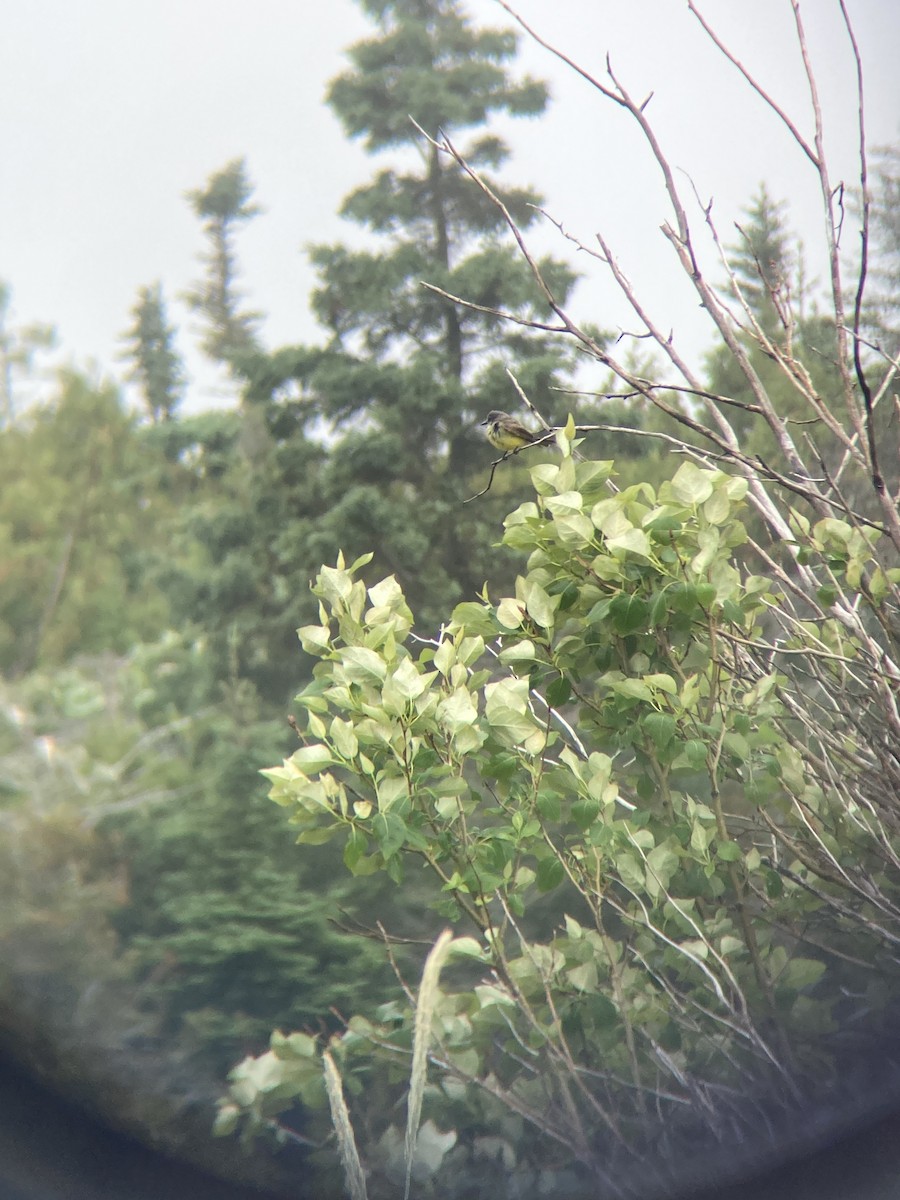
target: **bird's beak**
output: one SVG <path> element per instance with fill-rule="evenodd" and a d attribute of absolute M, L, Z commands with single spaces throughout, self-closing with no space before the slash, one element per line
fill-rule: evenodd
<path fill-rule="evenodd" d="M 488 418 L 486 418 L 480 422 L 480 426 L 487 426 L 489 422 Z"/>

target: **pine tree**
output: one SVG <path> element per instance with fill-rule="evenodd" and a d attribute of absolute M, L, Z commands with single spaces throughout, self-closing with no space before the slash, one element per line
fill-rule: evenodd
<path fill-rule="evenodd" d="M 195 299 L 208 319 L 217 352 L 243 384 L 239 431 L 233 438 L 215 512 L 197 511 L 192 532 L 210 550 L 209 568 L 183 616 L 215 628 L 222 661 L 232 652 L 264 697 L 284 704 L 298 683 L 295 628 L 315 618 L 307 584 L 322 562 L 373 551 L 372 578 L 393 571 L 415 600 L 423 629 L 431 629 L 449 603 L 476 595 L 486 581 L 496 588 L 510 584 L 509 552 L 494 547 L 511 488 L 519 487 L 524 464 L 506 463 L 487 496 L 469 506 L 462 502 L 485 485 L 493 454 L 478 426 L 488 409 L 516 409 L 520 403 L 503 367 L 510 366 L 526 391 L 551 420 L 568 408 L 550 389 L 564 377 L 568 358 L 529 329 L 512 327 L 493 313 L 462 308 L 423 286 L 423 279 L 483 306 L 546 321 L 547 304 L 511 241 L 505 245 L 503 217 L 479 188 L 417 131 L 408 114 L 433 133 L 443 129 L 490 180 L 524 230 L 536 220 L 537 193 L 503 186 L 494 176 L 509 156 L 503 141 L 479 127 L 493 114 L 537 115 L 547 101 L 544 85 L 510 74 L 517 41 L 510 32 L 474 31 L 455 2 L 367 4 L 379 34 L 350 50 L 352 67 L 332 83 L 328 97 L 350 135 L 362 137 L 371 152 L 391 151 L 396 161 L 346 198 L 342 213 L 367 233 L 368 249 L 317 245 L 309 251 L 321 277 L 313 308 L 332 335 L 327 346 L 286 346 L 267 354 L 256 342 L 234 291 L 234 223 L 252 216 L 251 185 L 240 162 L 217 173 L 191 199 L 214 240 L 209 261 L 221 264 Z M 575 279 L 567 265 L 545 260 L 545 275 L 563 300 Z"/>
<path fill-rule="evenodd" d="M 763 330 L 775 337 L 783 319 L 784 307 L 791 299 L 802 302 L 803 274 L 802 251 L 787 222 L 787 204 L 773 200 L 763 182 L 745 210 L 745 219 L 737 224 L 739 238 L 729 246 L 729 262 L 742 293 Z"/>
<path fill-rule="evenodd" d="M 256 334 L 259 314 L 241 308 L 242 297 L 238 288 L 234 240 L 238 227 L 259 213 L 260 209 L 251 202 L 252 188 L 248 180 L 244 160 L 233 161 L 211 176 L 204 188 L 191 191 L 188 198 L 196 214 L 202 221 L 209 245 L 203 260 L 206 267 L 206 276 L 189 291 L 186 298 L 191 307 L 203 317 L 205 325 L 204 349 L 210 357 L 235 371 L 242 358 L 258 349 Z"/>
<path fill-rule="evenodd" d="M 373 155 L 391 151 L 395 161 L 345 198 L 341 215 L 366 231 L 371 248 L 359 250 L 343 245 L 314 245 L 310 253 L 321 279 L 313 298 L 315 312 L 334 337 L 306 380 L 315 408 L 331 423 L 338 440 L 321 484 L 327 507 L 318 524 L 317 553 L 327 561 L 340 545 L 351 554 L 374 549 L 377 569 L 395 571 L 408 589 L 425 624 L 455 600 L 474 595 L 484 582 L 504 580 L 505 561 L 491 545 L 507 502 L 502 494 L 517 472 L 506 472 L 489 495 L 469 507 L 462 502 L 485 482 L 491 455 L 477 425 L 488 410 L 521 407 L 503 367 L 512 368 L 528 395 L 551 420 L 566 411 L 550 388 L 564 375 L 567 358 L 523 326 L 513 327 L 494 313 L 501 309 L 525 320 L 547 320 L 550 312 L 527 266 L 509 240 L 501 212 L 436 143 L 446 135 L 500 196 L 522 231 L 535 223 L 540 197 L 530 189 L 505 186 L 495 175 L 510 156 L 504 141 L 483 128 L 493 115 L 536 116 L 544 110 L 548 94 L 543 83 L 514 77 L 509 67 L 517 45 L 513 32 L 473 29 L 456 0 L 392 0 L 361 5 L 377 24 L 377 35 L 350 48 L 351 68 L 332 81 L 327 98 L 350 137 L 359 138 Z M 543 260 L 542 270 L 561 301 L 575 281 L 570 269 L 558 261 Z M 478 310 L 458 306 L 422 282 L 480 305 Z"/>
<path fill-rule="evenodd" d="M 168 323 L 161 285 L 158 281 L 151 286 L 141 288 L 135 305 L 132 310 L 133 323 L 126 335 L 128 342 L 128 352 L 133 364 L 129 377 L 139 383 L 146 409 L 153 423 L 172 420 L 183 392 L 184 376 L 183 366 L 174 346 L 175 329 Z"/>
<path fill-rule="evenodd" d="M 817 312 L 806 274 L 801 243 L 789 224 L 785 204 L 774 202 L 763 183 L 745 211 L 745 219 L 737 223 L 738 237 L 725 248 L 732 279 L 724 289 L 735 312 L 745 307 L 739 339 L 751 365 L 779 412 L 791 419 L 807 419 L 810 415 L 808 402 L 799 394 L 798 381 L 808 381 L 834 412 L 842 411 L 840 381 L 831 365 L 834 359 L 834 327 Z M 707 359 L 709 389 L 748 406 L 743 413 L 736 407 L 729 410 L 731 424 L 740 437 L 743 452 L 761 455 L 765 461 L 784 467 L 778 447 L 766 425 L 754 416 L 755 397 L 741 366 L 732 352 L 723 344 Z M 809 430 L 817 440 L 820 452 L 826 456 L 834 449 L 832 437 L 824 426 Z"/>

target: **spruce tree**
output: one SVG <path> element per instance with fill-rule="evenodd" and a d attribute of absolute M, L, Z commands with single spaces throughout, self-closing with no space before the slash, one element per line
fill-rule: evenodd
<path fill-rule="evenodd" d="M 834 412 L 842 408 L 840 382 L 834 369 L 834 325 L 817 311 L 813 289 L 806 275 L 801 242 L 789 223 L 786 204 L 774 201 L 763 183 L 737 224 L 737 237 L 725 247 L 731 278 L 723 288 L 734 311 L 743 311 L 738 338 L 756 374 L 782 414 L 798 421 L 809 417 L 808 404 L 799 391 L 807 379 Z M 741 437 L 741 448 L 746 454 L 760 454 L 765 461 L 784 469 L 780 450 L 768 427 L 755 416 L 755 398 L 745 375 L 734 354 L 723 344 L 706 360 L 709 389 L 747 406 L 743 413 L 736 407 L 729 409 L 732 426 Z M 826 456 L 836 450 L 832 436 L 824 426 L 809 431 L 817 439 L 820 452 Z"/>
<path fill-rule="evenodd" d="M 269 354 L 260 346 L 235 289 L 235 224 L 253 216 L 252 187 L 242 163 L 231 163 L 190 196 L 211 242 L 208 279 L 192 296 L 208 322 L 207 351 L 226 363 L 242 386 L 241 409 L 221 478 L 215 512 L 200 510 L 191 517 L 193 533 L 210 551 L 210 566 L 183 615 L 202 623 L 264 697 L 284 705 L 299 681 L 295 629 L 315 617 L 308 584 L 321 562 L 373 552 L 372 578 L 393 571 L 415 601 L 423 630 L 431 631 L 448 604 L 510 581 L 509 552 L 495 547 L 510 493 L 521 484 L 524 464 L 506 463 L 488 494 L 470 506 L 463 502 L 484 486 L 494 456 L 478 425 L 489 409 L 522 409 L 506 366 L 549 419 L 564 417 L 568 404 L 550 389 L 564 379 L 568 357 L 524 326 L 515 327 L 489 312 L 460 307 L 423 285 L 424 280 L 483 307 L 545 321 L 551 315 L 495 204 L 408 119 L 436 137 L 443 130 L 487 178 L 524 231 L 535 222 L 540 197 L 530 189 L 505 187 L 495 176 L 510 154 L 501 139 L 483 128 L 492 115 L 538 115 L 547 101 L 544 85 L 511 74 L 517 39 L 511 32 L 474 30 L 455 1 L 402 2 L 363 5 L 377 24 L 376 36 L 350 49 L 351 67 L 332 82 L 327 97 L 351 137 L 361 137 L 372 153 L 390 152 L 393 161 L 344 200 L 343 215 L 366 232 L 366 249 L 316 244 L 309 251 L 321 278 L 311 303 L 331 336 L 324 346 L 285 346 Z M 568 266 L 548 259 L 541 268 L 562 301 L 575 280 Z"/>
<path fill-rule="evenodd" d="M 175 331 L 168 321 L 160 282 L 140 289 L 136 303 L 131 312 L 133 323 L 126 335 L 132 367 L 128 376 L 139 383 L 145 408 L 153 424 L 173 419 L 184 388 L 184 371 L 174 344 Z"/>
<path fill-rule="evenodd" d="M 477 425 L 489 409 L 514 410 L 520 403 L 503 367 L 511 368 L 529 395 L 551 419 L 566 410 L 550 388 L 561 381 L 567 363 L 563 354 L 525 328 L 502 321 L 493 310 L 504 310 L 524 320 L 548 320 L 549 308 L 507 233 L 502 213 L 438 144 L 446 135 L 503 200 L 520 229 L 527 231 L 537 218 L 540 197 L 530 189 L 507 187 L 495 177 L 510 155 L 505 143 L 484 127 L 494 115 L 538 116 L 547 104 L 547 89 L 539 81 L 515 78 L 510 68 L 518 44 L 512 31 L 474 29 L 456 0 L 367 0 L 361 5 L 377 24 L 377 34 L 349 49 L 350 67 L 329 85 L 328 100 L 350 137 L 361 139 L 370 153 L 392 152 L 393 161 L 345 199 L 340 213 L 367 233 L 367 249 L 318 244 L 310 249 L 321 280 L 313 298 L 315 312 L 333 336 L 307 381 L 316 409 L 332 424 L 337 440 L 322 486 L 328 507 L 319 523 L 318 556 L 328 560 L 339 545 L 352 554 L 374 549 L 377 568 L 392 570 L 405 582 L 426 624 L 455 600 L 474 595 L 484 582 L 503 578 L 502 562 L 491 547 L 506 502 L 503 496 L 510 474 L 475 506 L 462 504 L 486 479 L 491 456 Z M 564 300 L 575 279 L 568 266 L 547 259 L 541 267 L 559 299 Z M 428 282 L 481 308 L 460 307 L 426 286 Z"/>
<path fill-rule="evenodd" d="M 235 371 L 240 360 L 257 349 L 256 329 L 259 314 L 242 308 L 242 296 L 237 284 L 237 271 L 234 241 L 238 227 L 261 211 L 251 201 L 252 189 L 243 159 L 233 161 L 211 176 L 204 188 L 190 191 L 188 199 L 203 226 L 209 245 L 203 260 L 206 270 L 205 277 L 191 288 L 186 297 L 191 307 L 203 317 L 205 328 L 203 348 L 210 357 Z"/>

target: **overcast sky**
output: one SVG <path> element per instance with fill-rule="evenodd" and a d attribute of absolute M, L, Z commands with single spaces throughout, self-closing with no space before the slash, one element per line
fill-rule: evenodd
<path fill-rule="evenodd" d="M 200 230 L 184 196 L 234 157 L 245 156 L 263 213 L 241 233 L 239 252 L 248 303 L 266 314 L 263 337 L 270 346 L 318 338 L 306 301 L 314 280 L 302 249 L 307 242 L 351 237 L 335 214 L 343 195 L 372 175 L 378 164 L 347 140 L 323 100 L 325 85 L 344 66 L 343 49 L 373 30 L 351 0 L 21 0 L 4 4 L 0 24 L 0 278 L 12 286 L 15 321 L 47 321 L 57 327 L 63 360 L 122 379 L 121 340 L 139 286 L 161 279 L 192 379 L 191 407 L 222 401 L 221 384 L 192 347 L 196 332 L 179 296 L 199 272 Z M 539 31 L 595 75 L 603 75 L 607 52 L 624 83 L 640 98 L 654 92 L 648 111 L 674 164 L 688 173 L 729 241 L 733 222 L 763 179 L 775 198 L 790 200 L 793 219 L 804 236 L 813 276 L 823 274 L 818 245 L 823 220 L 814 172 L 787 139 L 780 125 L 711 45 L 681 0 L 521 0 L 516 9 Z M 504 122 L 501 130 L 515 148 L 506 179 L 541 189 L 553 214 L 587 244 L 600 229 L 664 326 L 673 328 L 695 360 L 709 341 L 695 298 L 676 279 L 659 225 L 669 216 L 658 173 L 628 118 L 540 48 L 523 39 L 520 68 L 549 80 L 554 100 L 539 121 Z M 701 9 L 811 139 L 813 126 L 788 0 L 701 0 Z M 803 10 L 822 96 L 834 181 L 857 179 L 854 68 L 836 0 L 807 0 Z M 865 63 L 870 144 L 898 140 L 900 5 L 893 0 L 846 0 Z M 608 327 L 637 328 L 598 267 L 582 255 L 577 264 L 593 276 L 578 292 L 575 314 Z M 478 24 L 511 24 L 495 0 L 468 0 L 467 9 Z M 547 230 L 537 246 L 569 253 Z"/>

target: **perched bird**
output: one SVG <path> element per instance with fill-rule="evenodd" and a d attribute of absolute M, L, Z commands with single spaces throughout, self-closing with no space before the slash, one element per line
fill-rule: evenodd
<path fill-rule="evenodd" d="M 526 445 L 534 443 L 537 439 L 537 435 L 528 429 L 516 419 L 504 412 L 492 410 L 480 424 L 486 427 L 486 437 L 495 448 L 505 452 L 514 452 Z"/>

